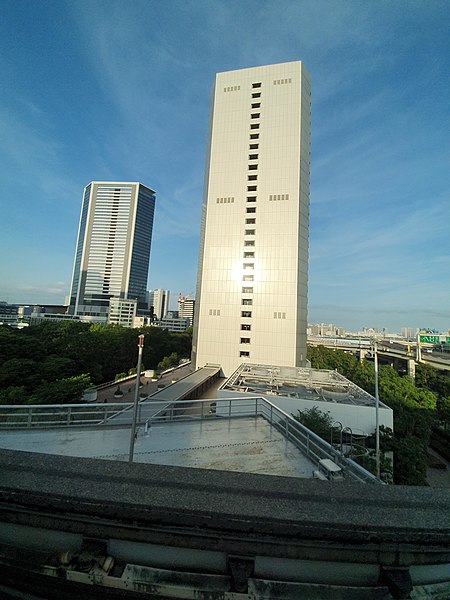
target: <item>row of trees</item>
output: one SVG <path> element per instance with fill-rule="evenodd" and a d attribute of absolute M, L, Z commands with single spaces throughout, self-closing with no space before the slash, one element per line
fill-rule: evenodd
<path fill-rule="evenodd" d="M 17 330 L 0 325 L 0 404 L 47 403 L 67 403 L 79 401 L 82 391 L 91 385 L 97 385 L 114 379 L 117 373 L 131 370 L 137 363 L 137 337 L 141 332 L 146 336 L 142 361 L 145 368 L 156 369 L 165 357 L 172 357 L 172 361 L 190 357 L 191 348 L 191 332 L 173 333 L 154 327 L 148 327 L 141 330 L 130 329 L 112 325 L 88 324 L 76 322 L 52 322 Z"/>
<path fill-rule="evenodd" d="M 450 377 L 426 365 L 417 365 L 415 383 L 410 377 L 401 377 L 391 366 L 381 365 L 379 369 L 379 393 L 380 401 L 392 408 L 394 417 L 394 436 L 387 430 L 381 437 L 381 451 L 394 451 L 394 466 L 393 475 L 395 484 L 426 485 L 426 471 L 428 463 L 427 450 L 432 425 L 439 421 L 444 423 L 449 419 L 450 395 Z M 334 369 L 368 392 L 374 395 L 375 385 L 373 364 L 367 361 L 360 362 L 356 357 L 341 350 L 333 350 L 320 346 L 308 348 L 308 356 L 313 368 Z"/>

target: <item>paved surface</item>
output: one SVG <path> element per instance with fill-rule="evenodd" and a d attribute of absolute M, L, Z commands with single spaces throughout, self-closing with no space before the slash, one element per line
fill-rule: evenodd
<path fill-rule="evenodd" d="M 209 420 L 188 422 L 159 423 L 153 426 L 146 435 L 143 427 L 139 429 L 134 451 L 134 458 L 136 462 L 201 468 L 296 477 L 311 477 L 316 466 L 263 418 L 244 418 L 228 420 L 213 417 Z M 0 446 L 12 449 L 71 456 L 127 461 L 129 456 L 130 428 L 92 429 L 74 429 L 31 431 L 10 431 L 3 434 Z"/>
<path fill-rule="evenodd" d="M 98 391 L 98 396 L 96 402 L 120 402 L 129 403 L 134 401 L 135 387 L 136 378 L 120 383 L 115 383 L 108 387 Z M 170 385 L 172 379 L 175 378 L 179 379 L 188 375 L 193 372 L 191 364 L 179 368 L 175 371 L 162 375 L 157 381 L 153 382 L 152 379 L 141 375 L 141 380 L 144 384 L 139 393 L 145 393 L 152 394 L 158 391 L 158 384 Z M 124 396 L 118 399 L 114 398 L 114 392 L 116 391 L 118 384 L 124 395 Z"/>

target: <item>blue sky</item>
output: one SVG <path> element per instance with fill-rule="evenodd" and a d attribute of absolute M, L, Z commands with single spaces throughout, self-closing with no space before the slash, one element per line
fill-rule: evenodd
<path fill-rule="evenodd" d="M 195 292 L 202 189 L 210 90 L 215 72 L 301 59 L 312 76 L 311 200 L 309 283 L 309 322 L 333 322 L 353 331 L 363 326 L 386 327 L 393 332 L 404 326 L 429 326 L 446 331 L 450 326 L 450 197 L 449 193 L 450 3 L 446 1 L 232 0 L 142 0 L 125 1 L 2 0 L 0 12 L 0 301 L 61 304 L 69 290 L 83 186 L 92 180 L 140 181 L 158 191 L 148 287 L 170 288 L 174 301 L 178 292 Z"/>

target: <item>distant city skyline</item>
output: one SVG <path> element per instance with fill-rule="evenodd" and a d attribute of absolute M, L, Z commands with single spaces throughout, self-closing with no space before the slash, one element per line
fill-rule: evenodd
<path fill-rule="evenodd" d="M 171 290 L 175 309 L 177 293 L 195 289 L 210 83 L 216 72 L 301 59 L 306 64 L 314 82 L 312 105 L 310 246 L 308 322 L 333 322 L 351 331 L 370 326 L 398 331 L 403 327 L 430 327 L 444 331 L 450 327 L 450 256 L 448 238 L 450 215 L 448 158 L 450 145 L 446 129 L 450 88 L 448 73 L 450 3 L 438 0 L 427 3 L 399 0 L 393 3 L 257 1 L 239 3 L 231 1 L 173 0 L 169 3 L 137 0 L 131 4 L 113 1 L 31 3 L 24 0 L 5 0 L 2 4 L 0 73 L 5 84 L 0 93 L 0 204 L 0 300 L 21 303 L 62 304 L 69 291 L 78 222 L 80 190 L 91 180 L 148 182 L 158 193 L 148 287 Z"/>

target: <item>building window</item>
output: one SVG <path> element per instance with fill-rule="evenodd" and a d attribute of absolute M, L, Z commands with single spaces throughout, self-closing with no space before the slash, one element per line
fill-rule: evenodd
<path fill-rule="evenodd" d="M 249 156 L 249 160 L 254 160 L 258 159 L 258 156 L 260 155 L 256 154 L 250 154 Z"/>
<path fill-rule="evenodd" d="M 254 268 L 254 264 L 252 263 L 244 263 L 243 265 L 243 269 L 252 269 Z"/>
<path fill-rule="evenodd" d="M 245 351 L 240 351 L 240 357 L 250 357 L 250 353 Z"/>
<path fill-rule="evenodd" d="M 253 133 L 255 134 L 250 134 L 250 139 L 254 140 L 255 139 L 259 139 L 259 133 Z"/>
<path fill-rule="evenodd" d="M 253 186 L 247 186 L 247 191 L 251 192 L 253 191 L 257 191 L 257 186 L 255 185 L 251 185 Z"/>
<path fill-rule="evenodd" d="M 255 246 L 255 241 L 253 240 L 245 240 L 244 242 L 244 246 L 248 247 L 253 246 Z"/>
<path fill-rule="evenodd" d="M 261 92 L 256 92 L 252 93 L 252 98 L 260 98 L 261 96 Z"/>
<path fill-rule="evenodd" d="M 255 196 L 247 196 L 247 202 L 256 202 L 257 197 Z"/>
<path fill-rule="evenodd" d="M 245 231 L 245 235 L 255 235 L 255 230 L 253 229 L 246 229 Z"/>
<path fill-rule="evenodd" d="M 253 287 L 242 287 L 242 293 L 245 294 L 252 294 L 253 292 Z"/>
<path fill-rule="evenodd" d="M 256 170 L 258 169 L 258 165 L 256 164 L 252 164 L 248 166 L 248 169 L 251 170 Z"/>
<path fill-rule="evenodd" d="M 274 318 L 277 319 L 286 319 L 286 313 L 284 312 L 274 312 Z"/>
<path fill-rule="evenodd" d="M 253 258 L 255 257 L 255 253 L 253 252 L 244 252 L 244 258 Z"/>
<path fill-rule="evenodd" d="M 244 337 L 246 338 L 240 338 L 240 343 L 243 344 L 250 344 L 250 338 L 248 338 Z"/>
<path fill-rule="evenodd" d="M 253 181 L 257 180 L 257 175 L 249 175 L 248 178 L 249 181 Z"/>
<path fill-rule="evenodd" d="M 252 109 L 260 108 L 261 104 L 260 102 L 256 103 L 252 103 L 251 106 Z"/>
<path fill-rule="evenodd" d="M 252 316 L 252 312 L 250 311 L 241 311 L 241 317 L 246 318 L 251 318 Z"/>
<path fill-rule="evenodd" d="M 246 331 L 250 331 L 251 329 L 251 325 L 249 324 L 241 324 L 241 330 Z"/>
<path fill-rule="evenodd" d="M 252 304 L 252 299 L 242 299 L 242 305 L 249 306 L 253 305 Z"/>
<path fill-rule="evenodd" d="M 252 150 L 257 149 L 259 148 L 259 144 L 257 143 L 253 143 L 249 145 L 249 149 Z"/>
<path fill-rule="evenodd" d="M 260 128 L 260 124 L 258 123 L 253 123 L 255 124 L 251 124 L 250 128 L 253 130 L 258 129 Z"/>
<path fill-rule="evenodd" d="M 254 280 L 254 276 L 252 275 L 243 275 L 243 281 L 252 281 Z"/>
<path fill-rule="evenodd" d="M 262 82 L 256 82 L 258 83 L 253 83 L 252 86 L 252 88 L 260 88 L 262 84 L 260 83 Z"/>
<path fill-rule="evenodd" d="M 246 209 L 246 213 L 256 213 L 256 207 L 247 207 Z"/>
<path fill-rule="evenodd" d="M 256 223 L 256 219 L 254 218 L 247 218 L 246 220 L 246 224 L 254 224 Z"/>
<path fill-rule="evenodd" d="M 269 201 L 278 201 L 289 200 L 289 194 L 276 194 L 272 195 L 269 195 Z"/>
<path fill-rule="evenodd" d="M 251 118 L 254 119 L 260 118 L 260 113 L 251 113 Z"/>

